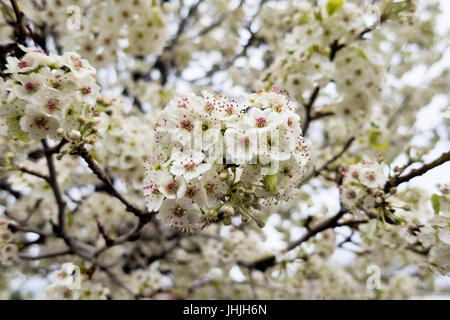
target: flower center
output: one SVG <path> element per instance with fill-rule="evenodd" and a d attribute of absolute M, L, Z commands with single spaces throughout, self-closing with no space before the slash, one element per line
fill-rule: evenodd
<path fill-rule="evenodd" d="M 370 181 L 374 181 L 376 176 L 375 177 L 375 173 L 373 172 L 369 172 L 367 173 L 366 174 L 366 178 Z"/>
<path fill-rule="evenodd" d="M 34 92 L 35 92 L 37 87 L 34 83 L 30 82 L 29 82 L 27 83 L 26 83 L 25 87 L 27 91 Z"/>
<path fill-rule="evenodd" d="M 186 194 L 189 198 L 193 198 L 200 190 L 200 189 L 193 186 L 191 186 L 187 188 L 186 193 Z"/>
<path fill-rule="evenodd" d="M 178 190 L 179 184 L 174 181 L 170 183 L 169 183 L 167 187 L 169 192 L 174 193 Z"/>
<path fill-rule="evenodd" d="M 256 119 L 256 123 L 257 127 L 265 127 L 267 125 L 267 121 L 264 117 L 260 117 Z"/>
<path fill-rule="evenodd" d="M 186 171 L 191 171 L 191 172 L 195 170 L 196 166 L 196 165 L 192 160 L 191 162 L 184 164 L 184 169 L 185 167 Z"/>
<path fill-rule="evenodd" d="M 91 87 L 83 87 L 82 89 L 82 93 L 85 94 L 90 94 L 91 92 Z"/>
<path fill-rule="evenodd" d="M 209 113 L 210 113 L 214 110 L 214 106 L 211 102 L 207 102 L 205 106 L 205 111 Z"/>
<path fill-rule="evenodd" d="M 186 212 L 187 211 L 179 206 L 178 206 L 174 208 L 173 207 L 172 214 L 173 214 L 178 217 L 181 217 L 185 215 Z"/>
<path fill-rule="evenodd" d="M 194 127 L 194 126 L 190 120 L 182 120 L 181 123 L 181 127 L 188 131 L 192 131 Z"/>
<path fill-rule="evenodd" d="M 245 147 L 249 145 L 249 137 L 246 136 L 244 137 L 239 138 L 239 143 L 242 144 L 240 145 Z"/>
<path fill-rule="evenodd" d="M 213 193 L 215 189 L 215 183 L 213 182 L 207 182 L 209 183 L 205 184 L 205 189 L 206 189 L 208 193 Z"/>
<path fill-rule="evenodd" d="M 348 191 L 346 194 L 347 198 L 350 199 L 355 199 L 356 197 L 356 193 L 353 191 Z"/>
<path fill-rule="evenodd" d="M 47 104 L 48 110 L 53 112 L 54 111 L 56 110 L 58 102 L 59 102 L 58 99 L 52 98 L 48 100 Z"/>
<path fill-rule="evenodd" d="M 229 105 L 227 105 L 225 109 L 225 112 L 229 115 L 233 114 L 233 106 Z"/>
<path fill-rule="evenodd" d="M 34 121 L 33 121 L 36 126 L 40 129 L 46 128 L 44 129 L 47 130 L 49 129 L 47 128 L 46 127 L 47 123 L 48 123 L 46 119 L 43 117 L 37 117 L 39 118 L 35 118 Z"/>
<path fill-rule="evenodd" d="M 20 61 L 18 64 L 19 68 L 24 68 L 28 66 L 28 62 L 24 61 Z"/>

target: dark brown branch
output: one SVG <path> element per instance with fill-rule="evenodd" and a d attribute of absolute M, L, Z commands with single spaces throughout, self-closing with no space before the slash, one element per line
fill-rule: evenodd
<path fill-rule="evenodd" d="M 55 251 L 53 252 L 43 253 L 39 255 L 35 256 L 31 256 L 27 255 L 19 254 L 19 257 L 24 260 L 37 260 L 51 258 L 57 257 L 65 255 L 72 254 L 72 250 L 70 249 L 67 249 L 63 250 Z"/>
<path fill-rule="evenodd" d="M 321 222 L 313 227 L 303 236 L 297 240 L 289 244 L 286 250 L 289 251 L 293 249 L 309 239 L 314 236 L 323 231 L 337 226 L 338 220 L 348 211 L 345 209 L 341 209 L 340 211 L 333 216 Z"/>
<path fill-rule="evenodd" d="M 309 128 L 310 123 L 312 118 L 312 109 L 316 99 L 317 99 L 320 89 L 321 88 L 317 86 L 313 91 L 307 104 L 304 105 L 305 111 L 305 122 L 302 128 L 303 134 L 304 135 L 305 135 Z"/>
<path fill-rule="evenodd" d="M 251 30 L 253 23 L 261 11 L 264 4 L 269 0 L 262 0 L 259 5 L 257 12 L 255 13 L 247 24 L 245 28 L 250 33 L 250 37 L 242 48 L 241 51 L 236 54 L 228 60 L 224 62 L 217 63 L 208 71 L 207 71 L 205 75 L 195 79 L 189 81 L 196 82 L 210 77 L 217 72 L 225 70 L 232 66 L 237 59 L 246 55 L 249 48 L 257 42 L 257 38 L 256 33 Z"/>
<path fill-rule="evenodd" d="M 305 111 L 305 120 L 304 124 L 302 128 L 304 137 L 305 136 L 309 128 L 311 122 L 318 119 L 334 114 L 330 112 L 319 113 L 315 113 L 314 108 L 314 104 L 318 96 L 320 90 L 320 86 L 316 86 L 312 93 L 308 102 L 304 105 Z M 329 60 L 332 62 L 335 58 L 338 51 L 345 47 L 345 44 L 339 44 L 337 39 L 330 46 L 330 53 Z"/>
<path fill-rule="evenodd" d="M 186 28 L 186 27 L 190 21 L 195 15 L 200 5 L 204 0 L 198 0 L 195 4 L 190 7 L 187 14 L 185 18 L 182 19 L 179 25 L 179 27 L 175 36 L 168 46 L 163 50 L 168 51 L 174 47 L 178 41 L 180 37 L 184 32 Z"/>
<path fill-rule="evenodd" d="M 287 246 L 286 251 L 292 250 L 316 235 L 328 229 L 338 226 L 338 221 L 344 214 L 348 212 L 346 209 L 342 209 L 333 216 L 323 221 L 308 229 L 306 233 L 301 237 L 297 240 L 292 242 Z M 274 255 L 269 256 L 253 262 L 237 261 L 238 265 L 251 269 L 259 270 L 264 272 L 266 269 L 275 265 L 276 259 Z"/>
<path fill-rule="evenodd" d="M 107 236 L 102 226 L 98 224 L 99 228 L 103 229 L 103 231 L 100 231 L 105 240 L 105 246 L 102 247 L 97 250 L 94 255 L 98 256 L 105 251 L 110 248 L 124 243 L 130 241 L 134 241 L 138 239 L 139 239 L 140 233 L 141 231 L 144 227 L 150 220 L 151 219 L 146 219 L 140 218 L 138 222 L 134 228 L 128 233 L 115 239 L 112 239 Z M 149 218 L 149 215 L 144 216 Z"/>
<path fill-rule="evenodd" d="M 26 25 L 24 13 L 21 11 L 18 5 L 16 0 L 10 0 L 16 19 L 16 30 L 17 42 L 21 44 L 25 44 L 25 40 L 29 35 L 29 30 Z"/>
<path fill-rule="evenodd" d="M 78 154 L 85 160 L 89 167 L 93 172 L 105 185 L 109 193 L 118 199 L 126 206 L 126 210 L 133 213 L 136 216 L 140 218 L 144 218 L 144 216 L 148 216 L 150 212 L 143 210 L 136 207 L 127 200 L 117 191 L 112 182 L 106 173 L 97 165 L 95 161 L 90 154 L 84 147 L 78 149 Z"/>
<path fill-rule="evenodd" d="M 40 173 L 33 170 L 29 169 L 25 167 L 16 167 L 15 169 L 24 173 L 35 176 L 36 177 L 40 178 L 46 181 L 50 184 L 50 177 L 46 175 Z"/>
<path fill-rule="evenodd" d="M 49 148 L 46 140 L 43 138 L 42 143 L 47 162 L 49 173 L 49 179 L 48 181 L 52 190 L 57 204 L 58 210 L 58 234 L 59 232 L 63 237 L 65 233 L 65 203 L 62 197 L 57 180 L 57 176 L 53 158 L 53 154 Z"/>
<path fill-rule="evenodd" d="M 31 227 L 25 226 L 18 224 L 11 224 L 10 223 L 9 228 L 11 231 L 12 232 L 26 232 L 35 233 L 42 237 L 50 237 L 54 236 L 53 234 L 44 232 L 38 229 L 33 228 Z"/>
<path fill-rule="evenodd" d="M 320 175 L 322 171 L 329 169 L 329 166 L 340 158 L 346 152 L 347 152 L 350 147 L 354 141 L 356 137 L 351 137 L 345 144 L 340 152 L 335 155 L 330 159 L 323 165 L 318 169 L 314 169 L 312 173 L 307 176 L 300 184 L 299 186 L 303 185 L 312 178 Z"/>
<path fill-rule="evenodd" d="M 439 157 L 433 161 L 427 164 L 425 164 L 421 167 L 416 169 L 411 170 L 408 174 L 401 176 L 397 176 L 388 181 L 383 189 L 387 194 L 391 188 L 396 187 L 402 183 L 407 182 L 416 177 L 420 176 L 424 174 L 430 170 L 445 163 L 445 162 L 450 161 L 450 150 L 449 152 L 444 153 Z"/>
<path fill-rule="evenodd" d="M 0 179 L 0 190 L 3 190 L 7 192 L 13 196 L 13 197 L 17 199 L 21 197 L 21 193 L 17 191 L 14 190 L 9 184 L 6 179 Z"/>

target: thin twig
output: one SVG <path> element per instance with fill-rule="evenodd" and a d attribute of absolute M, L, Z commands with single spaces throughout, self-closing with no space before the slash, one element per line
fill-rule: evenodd
<path fill-rule="evenodd" d="M 389 192 L 392 187 L 396 187 L 401 184 L 409 181 L 414 178 L 422 175 L 432 169 L 445 163 L 446 162 L 450 161 L 450 150 L 449 152 L 444 153 L 439 157 L 433 161 L 427 164 L 425 164 L 421 167 L 416 169 L 411 170 L 408 174 L 401 176 L 397 176 L 388 181 L 385 186 L 384 189 L 385 192 Z"/>

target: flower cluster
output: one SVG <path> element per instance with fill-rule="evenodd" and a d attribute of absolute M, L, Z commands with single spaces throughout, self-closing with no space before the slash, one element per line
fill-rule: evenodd
<path fill-rule="evenodd" d="M 104 287 L 99 283 L 94 283 L 90 281 L 84 281 L 84 280 L 79 267 L 72 263 L 63 263 L 60 268 L 51 274 L 52 283 L 47 286 L 45 293 L 46 299 L 57 300 L 106 300 L 109 293 L 109 289 Z"/>
<path fill-rule="evenodd" d="M 18 257 L 17 254 L 18 250 L 17 246 L 12 241 L 13 236 L 11 232 L 8 228 L 9 222 L 4 219 L 0 219 L 0 265 L 10 265 L 17 261 Z"/>
<path fill-rule="evenodd" d="M 127 213 L 123 204 L 118 199 L 110 197 L 107 193 L 102 192 L 100 193 L 95 193 L 88 196 L 74 213 L 68 224 L 68 228 L 71 233 L 82 239 L 91 239 L 99 235 L 98 223 L 102 226 L 104 231 L 108 236 L 113 237 L 121 235 L 126 229 L 127 223 L 131 224 L 133 217 Z"/>
<path fill-rule="evenodd" d="M 313 6 L 305 2 L 294 8 L 296 13 L 289 21 L 292 29 L 287 34 L 279 46 L 274 62 L 268 70 L 267 85 L 277 85 L 286 89 L 294 97 L 303 102 L 308 100 L 315 88 L 326 88 L 332 79 L 334 83 L 339 99 L 335 100 L 332 94 L 330 98 L 340 122 L 344 121 L 349 132 L 362 129 L 361 124 L 370 118 L 372 105 L 380 93 L 384 72 L 376 57 L 367 53 L 371 49 L 365 47 L 363 43 L 356 43 L 358 35 L 367 27 L 363 21 L 364 11 L 354 3 L 345 1 L 333 9 L 328 6 Z"/>
<path fill-rule="evenodd" d="M 105 165 L 108 170 L 126 183 L 130 191 L 135 190 L 140 190 L 145 173 L 144 164 L 152 148 L 153 132 L 147 128 L 152 125 L 151 114 L 147 114 L 144 116 L 139 116 L 131 114 L 126 114 L 122 99 L 116 99 L 110 108 L 108 113 L 103 113 L 100 117 L 97 136 L 100 137 L 93 149 L 101 163 Z"/>
<path fill-rule="evenodd" d="M 144 269 L 135 270 L 130 276 L 128 280 L 131 288 L 135 289 L 134 291 L 144 296 L 146 295 L 150 295 L 157 290 L 162 289 L 162 283 L 163 275 L 153 265 Z"/>
<path fill-rule="evenodd" d="M 9 77 L 4 84 L 5 88 L 1 97 L 0 120 L 0 133 L 4 134 L 8 133 L 12 137 L 23 141 L 38 140 L 48 137 L 52 138 L 64 133 L 68 139 L 77 140 L 92 130 L 94 118 L 104 109 L 104 105 L 99 100 L 100 86 L 96 84 L 95 70 L 88 62 L 75 53 L 66 53 L 62 56 L 52 54 L 48 55 L 39 50 L 22 47 L 26 54 L 20 59 L 13 57 L 7 57 L 7 68 L 5 72 Z"/>
<path fill-rule="evenodd" d="M 148 159 L 144 190 L 147 208 L 151 211 L 159 211 L 158 217 L 168 225 L 187 230 L 198 229 L 217 219 L 220 208 L 226 217 L 228 223 L 231 215 L 240 213 L 245 222 L 251 216 L 262 226 L 264 222 L 254 218 L 262 206 L 285 201 L 291 198 L 296 192 L 305 170 L 308 160 L 308 149 L 302 136 L 299 116 L 295 113 L 291 104 L 283 93 L 274 88 L 271 92 L 262 91 L 249 95 L 247 103 L 242 104 L 218 94 L 203 93 L 203 97 L 192 95 L 176 97 L 170 100 L 159 116 L 155 124 L 153 150 Z"/>
<path fill-rule="evenodd" d="M 436 214 L 429 225 L 424 226 L 420 228 L 420 232 L 417 239 L 422 243 L 425 248 L 430 248 L 428 259 L 431 265 L 444 275 L 448 274 L 450 271 L 450 195 L 450 189 L 448 185 L 440 185 L 441 195 L 433 195 L 432 200 L 434 209 Z"/>
<path fill-rule="evenodd" d="M 47 2 L 46 10 L 40 10 L 34 6 L 30 6 L 27 10 L 31 18 L 38 23 L 44 22 L 54 26 L 59 35 L 59 41 L 65 51 L 75 50 L 88 59 L 97 67 L 105 67 L 118 61 L 118 52 L 124 52 L 129 55 L 137 55 L 160 54 L 169 35 L 167 19 L 162 6 L 159 0 L 147 1 L 99 1 L 90 0 L 84 1 L 52 0 Z"/>
<path fill-rule="evenodd" d="M 383 193 L 383 188 L 388 178 L 383 165 L 375 161 L 368 160 L 364 160 L 359 163 L 350 166 L 343 172 L 344 176 L 342 186 L 340 186 L 341 199 L 343 204 L 348 208 L 356 208 L 360 206 L 367 208 L 372 208 L 377 201 L 379 202 L 380 197 Z"/>

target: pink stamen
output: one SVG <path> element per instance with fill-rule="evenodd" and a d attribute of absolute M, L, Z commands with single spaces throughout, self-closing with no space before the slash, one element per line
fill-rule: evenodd
<path fill-rule="evenodd" d="M 346 194 L 347 198 L 350 199 L 355 199 L 356 197 L 356 193 L 353 191 L 348 191 Z"/>
<path fill-rule="evenodd" d="M 85 94 L 90 94 L 91 92 L 91 88 L 89 87 L 86 87 L 82 88 L 82 93 Z"/>
<path fill-rule="evenodd" d="M 181 123 L 181 127 L 188 131 L 192 131 L 194 128 L 194 126 L 191 121 L 187 120 L 182 120 Z"/>
<path fill-rule="evenodd" d="M 36 85 L 34 83 L 30 82 L 29 82 L 27 83 L 26 83 L 25 87 L 27 91 L 33 92 L 36 91 Z"/>
<path fill-rule="evenodd" d="M 196 164 L 192 161 L 189 163 L 184 164 L 184 169 L 185 167 L 186 171 L 194 171 L 196 167 Z"/>
<path fill-rule="evenodd" d="M 28 62 L 26 61 L 20 61 L 18 64 L 19 68 L 24 68 L 28 66 Z"/>
<path fill-rule="evenodd" d="M 241 145 L 242 146 L 248 146 L 249 144 L 249 138 L 247 137 L 241 137 L 240 139 L 239 137 L 239 142 Z"/>
<path fill-rule="evenodd" d="M 265 127 L 267 123 L 266 119 L 264 117 L 260 117 L 256 119 L 256 123 L 257 127 Z"/>
<path fill-rule="evenodd" d="M 52 112 L 56 110 L 58 102 L 60 101 L 56 100 L 58 99 L 52 98 L 48 100 L 47 104 L 48 110 Z"/>
<path fill-rule="evenodd" d="M 169 192 L 174 193 L 177 191 L 179 186 L 178 185 L 176 182 L 171 182 L 173 183 L 169 183 L 167 189 L 168 187 Z"/>

